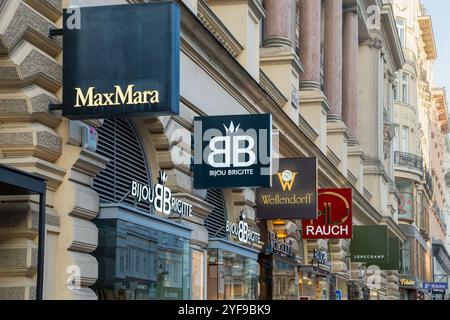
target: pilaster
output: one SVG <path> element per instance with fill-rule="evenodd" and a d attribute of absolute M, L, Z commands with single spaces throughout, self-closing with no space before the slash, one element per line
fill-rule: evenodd
<path fill-rule="evenodd" d="M 320 89 L 308 88 L 300 88 L 300 103 L 299 112 L 300 114 L 316 132 L 317 136 L 314 142 L 320 149 L 325 155 L 327 151 L 327 113 L 330 109 L 326 98 L 323 93 Z"/>

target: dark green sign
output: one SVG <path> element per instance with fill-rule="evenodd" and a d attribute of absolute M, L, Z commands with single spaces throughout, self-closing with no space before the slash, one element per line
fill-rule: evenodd
<path fill-rule="evenodd" d="M 369 265 L 376 265 L 388 263 L 388 245 L 387 226 L 372 225 L 368 226 L 353 226 L 353 238 L 351 241 L 350 246 L 351 262 L 357 262 L 366 263 Z"/>
<path fill-rule="evenodd" d="M 386 263 L 381 263 L 377 264 L 380 268 L 382 270 L 395 270 L 399 271 L 400 267 L 400 242 L 398 238 L 394 237 L 388 239 L 388 262 Z"/>

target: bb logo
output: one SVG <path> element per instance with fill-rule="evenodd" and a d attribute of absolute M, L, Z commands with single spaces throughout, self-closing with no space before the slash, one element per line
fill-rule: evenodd
<path fill-rule="evenodd" d="M 286 188 L 290 193 L 292 190 L 295 179 L 298 174 L 297 172 L 293 172 L 289 170 L 286 170 L 281 173 L 277 173 L 280 183 L 284 192 L 286 191 Z"/>
<path fill-rule="evenodd" d="M 235 127 L 233 122 L 231 121 L 229 127 L 223 125 L 226 132 L 226 136 L 221 136 L 212 138 L 209 145 L 211 152 L 208 156 L 208 164 L 215 168 L 238 167 L 249 167 L 256 163 L 256 155 L 253 150 L 255 146 L 255 140 L 252 136 L 246 135 L 241 135 L 239 131 L 240 123 Z"/>

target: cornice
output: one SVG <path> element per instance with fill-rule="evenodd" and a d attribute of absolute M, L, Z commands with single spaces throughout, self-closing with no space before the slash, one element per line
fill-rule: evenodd
<path fill-rule="evenodd" d="M 318 158 L 319 168 L 319 179 L 326 185 L 333 187 L 352 186 L 347 178 L 337 169 L 326 155 L 309 139 L 307 134 L 289 117 L 263 89 L 259 83 L 245 70 L 210 32 L 184 5 L 180 4 L 182 17 L 181 47 L 183 52 L 196 62 L 202 69 L 212 77 L 250 113 L 272 113 L 274 127 L 280 131 L 280 141 L 283 136 L 283 143 L 285 147 L 292 151 L 292 156 L 309 156 Z M 354 196 L 366 214 L 376 221 L 380 220 L 381 216 L 375 209 L 355 187 Z M 226 75 L 221 71 L 226 69 Z"/>
<path fill-rule="evenodd" d="M 200 20 L 203 24 L 230 53 L 233 57 L 237 57 L 241 53 L 244 48 L 239 42 L 223 24 L 220 20 L 203 0 L 198 0 L 198 11 L 197 15 Z"/>

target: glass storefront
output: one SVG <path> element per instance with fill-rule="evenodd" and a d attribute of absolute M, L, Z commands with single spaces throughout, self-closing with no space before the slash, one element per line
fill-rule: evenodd
<path fill-rule="evenodd" d="M 204 251 L 192 250 L 192 300 L 204 300 L 205 298 L 205 255 L 206 255 Z"/>
<path fill-rule="evenodd" d="M 274 254 L 267 255 L 261 254 L 259 259 L 261 271 L 260 280 L 261 289 L 260 295 L 260 299 L 267 300 L 298 300 L 299 297 L 297 267 L 297 261 Z"/>
<path fill-rule="evenodd" d="M 316 267 L 311 268 L 305 267 L 307 268 L 299 268 L 298 275 L 299 291 L 300 299 L 319 300 L 330 300 L 330 280 L 329 276 L 326 271 L 315 268 Z"/>
<path fill-rule="evenodd" d="M 349 298 L 349 293 L 348 289 L 349 285 L 348 284 L 348 280 L 340 278 L 341 277 L 336 277 L 336 300 L 348 300 Z"/>
<path fill-rule="evenodd" d="M 98 280 L 93 287 L 99 299 L 136 300 L 173 300 L 190 299 L 191 267 L 191 261 L 189 243 L 188 239 L 165 232 L 117 219 L 103 219 L 95 221 L 99 231 L 99 242 L 98 247 L 94 254 L 99 264 L 99 271 Z"/>
<path fill-rule="evenodd" d="M 208 249 L 208 290 L 207 300 L 256 300 L 258 296 L 258 267 L 257 260 L 249 257 L 218 248 Z"/>

